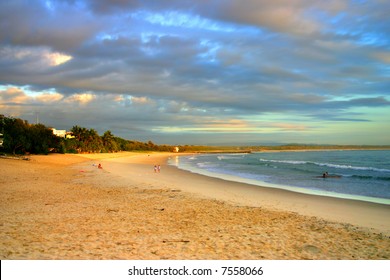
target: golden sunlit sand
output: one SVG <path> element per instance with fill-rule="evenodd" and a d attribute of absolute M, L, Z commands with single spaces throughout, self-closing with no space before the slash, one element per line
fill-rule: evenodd
<path fill-rule="evenodd" d="M 166 165 L 167 157 L 175 158 L 175 154 L 118 153 L 112 154 L 32 156 L 30 161 L 0 158 L 0 203 L 1 215 L 0 222 L 1 236 L 0 259 L 390 259 L 390 206 L 377 204 L 305 195 L 235 183 L 194 174 Z M 161 165 L 161 173 L 154 172 L 153 167 L 156 163 Z M 104 169 L 96 168 L 100 162 Z"/>

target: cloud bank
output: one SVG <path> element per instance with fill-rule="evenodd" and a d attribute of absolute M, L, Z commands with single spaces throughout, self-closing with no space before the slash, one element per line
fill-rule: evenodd
<path fill-rule="evenodd" d="M 90 0 L 46 1 L 21 1 L 0 2 L 0 113 L 19 117 L 34 122 L 38 114 L 42 122 L 60 129 L 78 125 L 94 128 L 101 133 L 109 129 L 115 134 L 128 139 L 153 140 L 159 143 L 245 143 L 282 142 L 376 144 L 390 144 L 390 122 L 389 71 L 390 57 L 389 40 L 390 20 L 387 13 L 390 9 L 389 1 L 335 0 L 327 1 L 289 0 L 267 1 L 263 0 L 191 1 L 94 1 Z"/>

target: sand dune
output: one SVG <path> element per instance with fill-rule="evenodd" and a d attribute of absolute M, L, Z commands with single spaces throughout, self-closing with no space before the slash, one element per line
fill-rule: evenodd
<path fill-rule="evenodd" d="M 0 159 L 0 235 L 0 259 L 390 259 L 389 223 L 388 218 L 390 211 L 388 206 L 300 195 L 239 184 L 188 173 L 166 165 L 167 154 L 150 154 L 123 153 L 104 155 L 66 155 L 32 156 L 30 161 L 6 159 Z M 152 167 L 159 163 L 162 168 L 160 173 L 155 173 Z M 103 169 L 97 169 L 97 163 L 102 163 Z"/>

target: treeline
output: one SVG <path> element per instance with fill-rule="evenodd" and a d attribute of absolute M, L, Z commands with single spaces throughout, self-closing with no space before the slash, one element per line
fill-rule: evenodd
<path fill-rule="evenodd" d="M 65 138 L 54 135 L 52 129 L 42 124 L 30 124 L 26 121 L 18 118 L 6 117 L 0 114 L 0 132 L 3 138 L 2 150 L 6 153 L 19 154 L 48 154 L 49 152 L 70 153 L 97 153 L 127 151 L 173 151 L 174 147 L 169 145 L 160 145 L 154 144 L 151 140 L 145 143 L 138 141 L 127 140 L 113 135 L 111 131 L 107 131 L 101 136 L 93 129 L 89 129 L 77 126 L 74 126 L 71 130 L 73 138 Z"/>
<path fill-rule="evenodd" d="M 138 141 L 128 140 L 114 136 L 111 131 L 107 131 L 101 136 L 98 135 L 97 131 L 93 129 L 89 129 L 77 126 L 74 126 L 71 131 L 74 138 L 68 139 L 63 139 L 60 144 L 60 152 L 67 153 L 104 153 L 108 152 L 131 151 L 173 151 L 174 147 L 167 145 L 159 145 L 155 144 L 151 141 L 146 142 L 146 143 Z"/>
<path fill-rule="evenodd" d="M 10 118 L 0 115 L 0 132 L 3 138 L 3 145 L 2 145 L 4 152 L 16 154 L 34 153 L 35 154 L 47 154 L 51 148 L 58 147 L 60 139 L 53 134 L 52 130 L 41 124 L 31 125 L 26 121 L 15 118 Z"/>

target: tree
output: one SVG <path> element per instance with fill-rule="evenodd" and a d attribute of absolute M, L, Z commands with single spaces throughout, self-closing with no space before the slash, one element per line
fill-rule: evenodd
<path fill-rule="evenodd" d="M 149 140 L 146 145 L 146 149 L 149 150 L 156 150 L 157 146 L 151 141 Z"/>
<path fill-rule="evenodd" d="M 86 153 L 101 152 L 103 149 L 103 143 L 101 138 L 96 131 L 97 130 L 92 129 L 88 129 L 77 126 L 74 126 L 71 130 L 71 131 L 75 137 L 76 141 L 74 143 L 76 147 L 75 147 L 78 152 L 88 152 Z"/>
<path fill-rule="evenodd" d="M 59 138 L 54 135 L 51 130 L 42 124 L 31 125 L 26 121 L 16 118 L 8 117 L 4 117 L 4 115 L 0 115 L 0 131 L 4 136 L 3 140 L 4 140 L 3 146 L 5 151 L 15 154 L 31 153 L 42 154 L 47 154 L 52 149 L 58 149 Z"/>
<path fill-rule="evenodd" d="M 105 132 L 102 137 L 103 145 L 106 152 L 116 152 L 119 150 L 118 145 L 113 134 L 109 130 Z"/>
<path fill-rule="evenodd" d="M 94 152 L 101 152 L 103 149 L 104 148 L 102 139 L 101 138 L 98 134 L 96 130 L 92 129 L 88 129 L 86 133 L 86 139 L 84 140 L 85 144 L 86 151 L 89 152 L 93 153 Z"/>
<path fill-rule="evenodd" d="M 117 142 L 118 150 L 121 151 L 125 151 L 126 149 L 126 145 L 127 145 L 129 141 L 121 138 L 119 137 L 114 137 L 116 144 Z"/>
<path fill-rule="evenodd" d="M 6 151 L 11 152 L 14 154 L 19 153 L 23 153 L 29 150 L 30 146 L 28 131 L 28 125 L 27 121 L 24 121 L 20 119 L 4 117 L 2 121 L 2 129 L 4 132 L 4 141 L 3 145 Z"/>
<path fill-rule="evenodd" d="M 29 128 L 29 134 L 28 132 L 29 140 L 31 145 L 30 150 L 31 153 L 42 154 L 48 154 L 51 149 L 55 149 L 59 147 L 59 143 L 60 141 L 59 137 L 55 136 L 53 133 L 53 131 L 42 124 L 37 124 L 35 125 L 31 125 Z"/>

